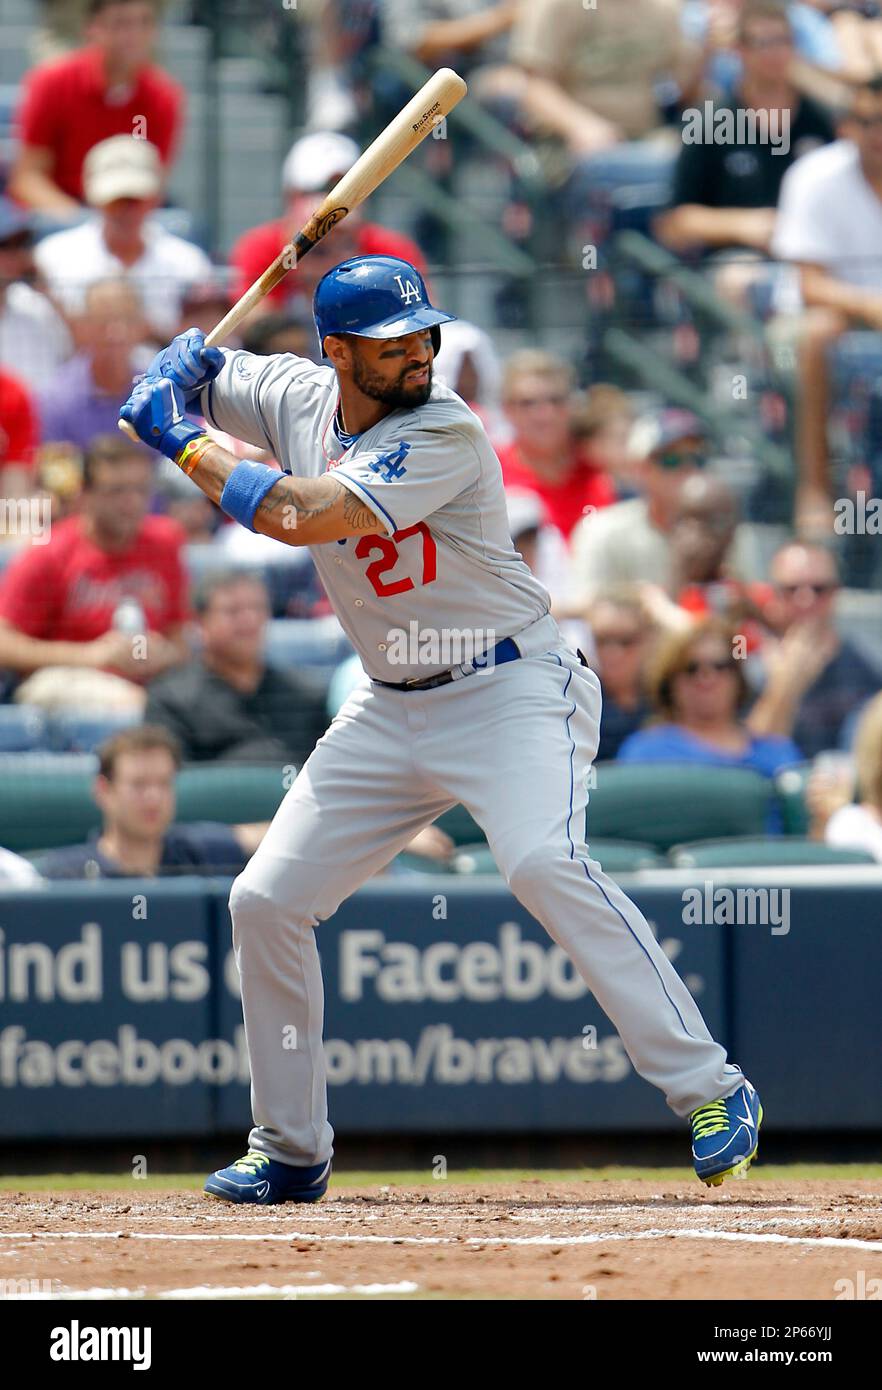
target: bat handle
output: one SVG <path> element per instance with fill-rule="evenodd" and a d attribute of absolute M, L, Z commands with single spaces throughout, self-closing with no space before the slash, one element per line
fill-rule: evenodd
<path fill-rule="evenodd" d="M 127 420 L 119 419 L 117 423 L 118 429 L 136 443 L 141 443 L 140 439 L 132 425 Z"/>

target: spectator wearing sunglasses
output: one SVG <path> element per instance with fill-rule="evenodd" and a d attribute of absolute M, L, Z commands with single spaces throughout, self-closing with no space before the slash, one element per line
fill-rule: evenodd
<path fill-rule="evenodd" d="M 811 98 L 802 97 L 792 82 L 794 37 L 787 11 L 772 0 L 748 0 L 736 20 L 735 46 L 744 71 L 734 92 L 714 102 L 713 120 L 726 113 L 733 119 L 736 135 L 725 142 L 682 141 L 674 173 L 670 208 L 657 220 L 656 233 L 663 242 L 676 252 L 693 249 L 746 248 L 763 256 L 768 255 L 781 182 L 790 164 L 809 151 L 834 139 L 833 125 L 827 112 Z M 762 114 L 774 139 L 758 139 L 756 131 L 749 128 L 738 134 L 734 116 L 740 109 Z"/>
<path fill-rule="evenodd" d="M 603 704 L 597 761 L 614 759 L 624 741 L 644 724 L 651 712 L 645 689 L 645 669 L 653 636 L 638 589 L 621 585 L 598 594 L 588 613 L 593 641 L 594 657 L 591 663 L 602 680 Z"/>
<path fill-rule="evenodd" d="M 733 631 L 727 622 L 712 618 L 701 621 L 688 631 L 666 635 L 649 666 L 648 686 L 655 719 L 651 726 L 632 734 L 622 745 L 617 758 L 624 762 L 676 762 L 748 768 L 771 778 L 782 767 L 801 760 L 801 752 L 790 738 L 755 732 L 742 715 L 750 699 L 744 661 L 736 658 Z"/>
<path fill-rule="evenodd" d="M 839 580 L 835 557 L 821 545 L 789 543 L 775 554 L 770 569 L 772 592 L 765 610 L 765 619 L 773 634 L 764 642 L 760 658 L 763 690 L 751 713 L 751 725 L 759 732 L 794 738 L 806 759 L 839 746 L 851 714 L 878 692 L 882 676 L 836 629 L 836 603 Z"/>
<path fill-rule="evenodd" d="M 640 461 L 634 473 L 640 495 L 617 503 L 586 517 L 576 528 L 571 539 L 572 558 L 570 596 L 567 607 L 571 615 L 583 614 L 599 590 L 616 584 L 653 584 L 672 594 L 675 581 L 671 536 L 684 483 L 699 474 L 707 463 L 707 442 L 704 428 L 697 416 L 688 411 L 668 409 L 661 412 L 654 420 L 639 423 L 633 434 L 633 448 Z"/>
<path fill-rule="evenodd" d="M 547 519 L 567 538 L 582 519 L 615 502 L 616 494 L 611 478 L 593 462 L 579 434 L 573 372 L 568 362 L 548 352 L 528 349 L 515 353 L 504 366 L 502 405 L 513 431 L 512 441 L 498 450 L 505 487 L 533 493 L 542 501 Z"/>

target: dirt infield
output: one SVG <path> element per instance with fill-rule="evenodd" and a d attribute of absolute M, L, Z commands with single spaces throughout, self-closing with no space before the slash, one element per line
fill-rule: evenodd
<path fill-rule="evenodd" d="M 40 1296 L 297 1297 L 318 1295 L 573 1299 L 756 1299 L 868 1297 L 881 1288 L 882 1240 L 882 1184 L 877 1180 L 782 1182 L 747 1178 L 708 1192 L 695 1183 L 636 1181 L 578 1183 L 522 1180 L 516 1183 L 460 1184 L 448 1181 L 421 1188 L 333 1188 L 320 1205 L 241 1209 L 191 1192 L 148 1192 L 136 1198 L 117 1192 L 0 1192 L 0 1268 L 6 1291 Z"/>

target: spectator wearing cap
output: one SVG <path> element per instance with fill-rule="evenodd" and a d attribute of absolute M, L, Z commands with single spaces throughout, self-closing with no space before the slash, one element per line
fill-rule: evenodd
<path fill-rule="evenodd" d="M 574 431 L 574 385 L 572 369 L 562 358 L 540 350 L 528 349 L 514 354 L 505 365 L 502 392 L 503 406 L 513 431 L 511 442 L 498 450 L 505 486 L 533 492 L 542 500 L 548 518 L 567 539 L 582 518 L 614 503 L 616 495 L 611 479 L 594 465 Z"/>
<path fill-rule="evenodd" d="M 167 518 L 147 515 L 153 484 L 153 466 L 147 452 L 115 432 L 96 440 L 84 458 L 81 512 L 53 526 L 48 543 L 26 545 L 13 559 L 0 580 L 0 667 L 24 678 L 14 698 L 51 711 L 85 705 L 94 710 L 143 708 L 143 684 L 189 656 L 185 634 L 189 616 L 186 575 L 182 559 L 183 532 Z"/>
<path fill-rule="evenodd" d="M 43 442 L 75 445 L 80 450 L 86 450 L 96 436 L 117 431 L 120 402 L 131 389 L 133 376 L 146 367 L 150 350 L 139 349 L 147 334 L 140 297 L 134 285 L 127 280 L 96 280 L 86 289 L 82 310 L 72 321 L 77 351 L 45 385 L 39 397 Z"/>
<path fill-rule="evenodd" d="M 707 465 L 707 437 L 701 421 L 689 411 L 666 409 L 638 433 L 643 433 L 642 447 L 636 450 L 641 462 L 634 475 L 640 494 L 597 511 L 580 522 L 572 535 L 571 607 L 581 613 L 599 589 L 621 584 L 654 584 L 670 593 L 673 581 L 671 532 L 683 484 Z"/>
<path fill-rule="evenodd" d="M 236 299 L 259 278 L 300 227 L 306 223 L 327 192 L 353 166 L 361 151 L 355 141 L 335 131 L 315 131 L 296 140 L 285 161 L 282 176 L 285 210 L 282 218 L 256 227 L 238 238 L 229 258 L 236 274 L 232 294 Z M 335 231 L 334 237 L 319 242 L 294 275 L 287 276 L 263 301 L 265 312 L 296 300 L 310 303 L 313 286 L 326 270 L 351 254 L 386 254 L 406 259 L 424 274 L 426 265 L 416 244 L 403 234 L 364 220 L 360 209 L 355 209 Z"/>
<path fill-rule="evenodd" d="M 94 215 L 78 226 L 53 234 L 40 242 L 35 251 L 37 267 L 52 294 L 69 314 L 81 311 L 85 289 L 97 281 L 111 278 L 128 280 L 140 291 L 144 313 L 151 333 L 164 344 L 172 337 L 179 323 L 183 299 L 194 284 L 212 279 L 212 264 L 197 246 L 167 231 L 153 214 L 159 202 L 163 176 L 159 150 L 149 141 L 122 134 L 102 142 L 89 150 L 84 167 L 85 194 Z"/>
<path fill-rule="evenodd" d="M 85 157 L 94 146 L 116 135 L 145 135 L 158 150 L 164 167 L 170 167 L 183 121 L 184 99 L 181 87 L 150 61 L 157 31 L 157 6 L 153 0 L 90 0 L 85 45 L 69 55 L 36 68 L 25 79 L 18 121 L 20 148 L 10 179 L 9 192 L 21 204 L 62 222 L 79 219 L 84 193 L 83 178 Z"/>
<path fill-rule="evenodd" d="M 774 555 L 770 568 L 771 595 L 763 613 L 772 634 L 764 643 L 760 655 L 763 689 L 750 715 L 753 727 L 766 733 L 792 737 L 808 759 L 840 745 L 845 728 L 856 711 L 881 689 L 882 676 L 847 639 L 840 636 L 836 623 L 836 600 L 840 585 L 837 564 L 831 552 L 820 545 L 790 542 Z"/>
<path fill-rule="evenodd" d="M 327 726 L 324 682 L 311 680 L 297 671 L 278 668 L 266 661 L 265 646 L 269 608 L 267 587 L 258 575 L 230 569 L 205 576 L 196 587 L 193 602 L 199 625 L 200 650 L 197 658 L 150 684 L 145 719 L 170 731 L 180 741 L 186 761 L 267 762 L 283 766 L 303 764 Z"/>
<path fill-rule="evenodd" d="M 0 197 L 0 365 L 15 373 L 32 391 L 40 388 L 72 351 L 71 339 L 65 323 L 49 299 L 30 283 L 34 275 L 31 216 L 5 197 Z"/>

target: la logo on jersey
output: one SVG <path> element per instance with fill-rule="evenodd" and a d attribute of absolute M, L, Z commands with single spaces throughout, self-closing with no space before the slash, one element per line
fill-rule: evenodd
<path fill-rule="evenodd" d="M 410 442 L 401 441 L 396 452 L 383 455 L 368 464 L 369 469 L 383 478 L 385 482 L 390 482 L 405 475 L 407 471 L 403 461 L 411 449 Z"/>
<path fill-rule="evenodd" d="M 403 282 L 401 275 L 396 274 L 394 277 L 398 285 L 400 294 L 404 303 L 409 306 L 412 301 L 421 302 L 421 295 L 418 288 L 410 278 Z"/>

